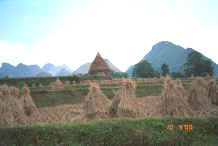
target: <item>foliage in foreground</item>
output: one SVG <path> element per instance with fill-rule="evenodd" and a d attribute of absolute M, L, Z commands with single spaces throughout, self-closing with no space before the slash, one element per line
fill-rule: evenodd
<path fill-rule="evenodd" d="M 76 146 L 133 146 L 131 145 L 140 146 L 150 146 L 154 145 L 163 146 L 177 145 L 192 146 L 203 146 L 214 145 L 218 143 L 218 118 L 209 118 L 205 119 L 193 118 L 173 118 L 168 117 L 164 118 L 158 118 L 120 119 L 111 119 L 100 121 L 95 121 L 84 123 L 60 124 L 43 124 L 30 126 L 26 127 L 6 128 L 0 128 L 0 146 L 12 146 L 14 145 L 19 146 L 55 146 L 59 145 Z M 183 130 L 181 131 L 176 127 L 181 124 L 181 125 L 188 124 L 192 124 L 192 130 Z M 170 124 L 174 124 L 174 128 L 172 131 L 167 129 Z"/>

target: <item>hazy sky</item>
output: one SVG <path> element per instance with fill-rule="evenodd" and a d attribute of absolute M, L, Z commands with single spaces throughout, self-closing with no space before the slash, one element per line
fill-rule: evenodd
<path fill-rule="evenodd" d="M 190 47 L 199 51 L 218 63 L 218 0 L 121 0 L 0 0 L 0 62 L 8 62 L 16 65 L 21 62 L 25 64 L 39 64 L 40 66 L 48 62 L 52 63 L 56 65 L 66 64 L 74 70 L 81 65 L 85 63 L 90 62 L 95 58 L 97 51 L 105 58 L 109 59 L 112 63 L 123 71 L 143 58 L 145 54 L 149 52 L 154 44 L 160 41 L 169 41 L 186 48 Z"/>

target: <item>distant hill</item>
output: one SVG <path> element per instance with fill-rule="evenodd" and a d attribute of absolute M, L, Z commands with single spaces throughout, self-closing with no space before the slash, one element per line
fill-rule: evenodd
<path fill-rule="evenodd" d="M 73 72 L 73 74 L 87 74 L 90 67 L 91 63 L 87 63 L 80 66 L 80 67 Z"/>
<path fill-rule="evenodd" d="M 146 60 L 151 63 L 155 70 L 160 71 L 161 69 L 162 64 L 165 63 L 169 65 L 169 68 L 171 72 L 179 72 L 183 73 L 183 65 L 186 61 L 188 54 L 195 49 L 190 48 L 184 49 L 183 47 L 179 46 L 167 41 L 163 41 L 154 45 L 149 53 L 144 56 L 142 60 Z M 211 60 L 213 62 L 212 66 L 214 67 L 214 76 L 218 76 L 218 65 L 214 62 Z M 131 65 L 126 72 L 130 75 L 131 75 L 134 67 L 134 65 Z M 205 59 L 210 59 L 204 56 Z"/>
<path fill-rule="evenodd" d="M 72 71 L 73 72 L 68 66 L 64 65 L 60 66 L 56 66 L 50 63 L 46 64 L 42 67 L 43 70 L 51 74 L 53 75 L 51 76 L 67 76 L 72 75 Z"/>
<path fill-rule="evenodd" d="M 72 70 L 68 67 L 66 65 L 58 66 L 57 67 L 52 64 L 47 64 L 42 67 L 44 68 L 40 68 L 40 66 L 36 65 L 26 65 L 21 63 L 16 66 L 14 66 L 8 63 L 2 63 L 2 65 L 0 69 L 0 78 L 5 77 L 35 77 L 52 76 L 65 76 L 72 75 Z"/>
<path fill-rule="evenodd" d="M 89 69 L 91 65 L 91 63 L 87 63 L 80 66 L 80 67 L 73 72 L 73 74 L 87 74 Z M 115 72 L 121 72 L 116 66 L 111 63 L 108 59 L 104 59 L 107 64 L 109 65 L 110 69 L 114 71 Z"/>
<path fill-rule="evenodd" d="M 16 67 L 12 65 L 11 65 L 8 63 L 2 63 L 2 67 L 0 69 L 0 77 L 29 77 L 46 76 L 51 76 L 51 74 L 47 72 L 46 72 L 37 65 L 26 65 L 21 63 L 16 66 Z"/>

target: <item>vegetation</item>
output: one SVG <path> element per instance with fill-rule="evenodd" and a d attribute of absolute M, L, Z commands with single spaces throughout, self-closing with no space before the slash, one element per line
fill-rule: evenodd
<path fill-rule="evenodd" d="M 74 104 L 81 103 L 84 99 L 88 92 L 88 87 L 86 86 L 78 86 L 73 88 L 73 87 L 66 89 L 54 91 L 38 89 L 31 89 L 31 95 L 37 107 L 49 107 L 64 104 Z"/>
<path fill-rule="evenodd" d="M 163 65 L 162 63 L 161 69 L 163 77 L 164 76 L 168 75 L 170 73 L 169 68 L 169 66 L 168 65 L 164 63 Z"/>
<path fill-rule="evenodd" d="M 128 76 L 128 74 L 124 72 L 116 72 L 112 71 L 111 77 L 114 78 L 123 78 L 121 77 L 127 78 Z"/>
<path fill-rule="evenodd" d="M 133 119 L 123 118 L 111 119 L 100 121 L 94 121 L 86 123 L 52 124 L 46 124 L 27 126 L 23 127 L 9 128 L 0 128 L 0 136 L 1 138 L 0 145 L 6 145 L 11 146 L 15 145 L 30 146 L 53 146 L 57 145 L 80 146 L 119 146 L 130 146 L 134 145 L 139 146 L 149 146 L 156 145 L 154 146 L 186 145 L 196 146 L 205 145 L 203 146 L 216 145 L 218 142 L 218 118 L 209 118 L 205 119 L 199 118 L 175 118 L 166 117 L 162 118 L 143 118 Z M 184 125 L 187 124 L 192 125 L 192 129 L 186 130 L 185 129 L 181 130 L 177 127 L 180 125 Z M 174 126 L 172 130 L 168 130 L 168 125 L 172 125 Z"/>
<path fill-rule="evenodd" d="M 77 76 L 80 78 L 80 82 L 82 80 L 110 80 L 113 78 L 109 77 L 99 76 L 93 75 L 83 74 L 85 75 L 81 75 Z"/>
<path fill-rule="evenodd" d="M 173 78 L 183 78 L 184 76 L 182 73 L 178 72 L 173 72 L 169 75 Z"/>
<path fill-rule="evenodd" d="M 158 76 L 158 73 L 156 72 L 155 71 L 150 63 L 145 60 L 144 60 L 140 62 L 134 66 L 133 75 L 133 77 L 140 77 L 144 78 L 145 77 L 149 78 L 150 77 L 154 77 Z"/>
<path fill-rule="evenodd" d="M 213 71 L 212 62 L 209 60 L 204 59 L 202 54 L 196 51 L 192 51 L 188 56 L 187 61 L 184 65 L 185 67 L 184 71 L 186 76 L 189 77 L 193 75 L 196 76 L 204 76 L 208 75 L 212 76 L 213 75 Z"/>

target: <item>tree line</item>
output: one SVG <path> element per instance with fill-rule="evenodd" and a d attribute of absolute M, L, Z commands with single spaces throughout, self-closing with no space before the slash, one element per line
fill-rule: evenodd
<path fill-rule="evenodd" d="M 173 77 L 182 77 L 201 76 L 208 76 L 206 75 L 212 76 L 214 72 L 214 68 L 212 66 L 212 61 L 209 60 L 204 58 L 204 56 L 200 53 L 196 51 L 193 51 L 188 54 L 188 55 L 186 63 L 183 66 L 184 70 L 183 68 L 184 73 L 178 72 L 170 72 L 170 70 L 168 64 L 164 63 L 162 64 L 160 72 L 154 70 L 154 69 L 151 64 L 148 61 L 144 60 L 135 65 L 133 70 L 132 77 L 160 77 L 160 75 L 164 76 L 168 76 L 169 75 Z"/>

